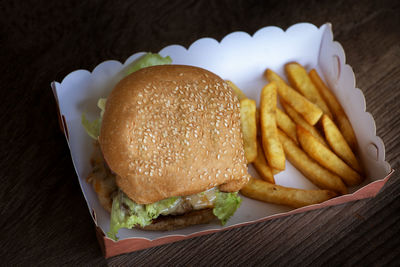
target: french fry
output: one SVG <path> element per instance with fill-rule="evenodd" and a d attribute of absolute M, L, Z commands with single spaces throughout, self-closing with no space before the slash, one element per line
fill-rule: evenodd
<path fill-rule="evenodd" d="M 272 170 L 268 165 L 264 155 L 264 153 L 260 144 L 258 144 L 257 147 L 257 156 L 255 160 L 254 159 L 253 164 L 258 173 L 261 177 L 262 179 L 266 181 L 274 184 L 275 182 Z"/>
<path fill-rule="evenodd" d="M 292 62 L 285 65 L 285 69 L 289 80 L 293 87 L 303 95 L 309 100 L 323 110 L 324 113 L 331 117 L 333 117 L 329 109 L 327 104 L 321 96 L 318 90 L 311 80 L 305 68 L 301 65 L 295 62 Z"/>
<path fill-rule="evenodd" d="M 324 131 L 326 139 L 333 151 L 351 167 L 359 173 L 364 173 L 357 159 L 352 151 L 350 147 L 337 127 L 334 123 L 329 117 L 324 114 L 322 118 L 322 124 Z"/>
<path fill-rule="evenodd" d="M 325 100 L 331 111 L 333 115 L 333 117 L 345 139 L 354 152 L 355 150 L 356 152 L 357 142 L 354 131 L 349 120 L 342 107 L 335 96 L 329 88 L 325 84 L 320 77 L 315 69 L 310 71 L 309 75 L 312 81 L 315 85 L 322 96 Z"/>
<path fill-rule="evenodd" d="M 321 166 L 307 155 L 300 147 L 295 144 L 295 142 L 284 133 L 278 129 L 278 135 L 284 149 L 286 157 L 292 164 L 296 168 L 306 177 L 313 183 L 320 188 L 334 191 L 343 194 L 347 194 L 347 189 L 340 177 L 332 173 L 326 169 Z"/>
<path fill-rule="evenodd" d="M 299 93 L 287 85 L 278 74 L 269 69 L 265 73 L 266 78 L 271 82 L 273 81 L 276 82 L 279 96 L 286 102 L 295 109 L 298 113 L 302 115 L 308 123 L 312 125 L 316 124 L 324 112 L 320 108 L 308 100 L 303 96 Z"/>
<path fill-rule="evenodd" d="M 295 139 L 294 141 L 298 144 L 296 133 L 296 125 L 290 118 L 287 114 L 277 107 L 276 118 L 277 127 L 282 128 L 280 129 L 285 128 L 286 131 L 290 132 L 290 137 Z M 257 109 L 256 113 L 257 129 L 260 129 L 260 120 L 259 109 Z M 281 172 L 282 170 L 271 168 L 273 173 L 273 175 L 275 175 Z"/>
<path fill-rule="evenodd" d="M 298 144 L 298 142 L 296 132 L 296 125 L 288 115 L 284 112 L 281 109 L 277 108 L 276 113 L 277 126 L 284 132 L 297 144 Z"/>
<path fill-rule="evenodd" d="M 297 208 L 309 205 L 320 203 L 338 195 L 334 192 L 329 190 L 308 190 L 291 188 L 272 184 L 259 179 L 251 178 L 249 182 L 240 190 L 240 193 L 248 197 L 262 201 L 276 204 L 289 206 L 295 208 Z"/>
<path fill-rule="evenodd" d="M 300 116 L 293 108 L 283 101 L 281 101 L 281 103 L 286 112 L 289 116 L 296 124 L 300 125 L 304 128 L 306 129 L 322 143 L 327 146 L 328 146 L 324 139 L 315 127 L 311 125 Z M 297 139 L 297 135 L 296 133 L 296 137 Z"/>
<path fill-rule="evenodd" d="M 260 114 L 261 134 L 262 142 L 267 161 L 272 168 L 280 170 L 285 170 L 285 157 L 283 149 L 281 144 L 279 141 L 277 133 L 276 118 L 277 92 L 277 87 L 275 83 L 271 82 L 262 88 L 260 103 Z"/>
<path fill-rule="evenodd" d="M 232 81 L 228 80 L 224 81 L 230 86 L 237 96 L 239 100 L 240 101 L 248 97 L 246 97 L 246 96 L 240 88 L 235 85 Z"/>
<path fill-rule="evenodd" d="M 297 135 L 299 142 L 306 153 L 312 158 L 327 169 L 341 177 L 345 183 L 349 186 L 353 186 L 361 183 L 362 179 L 360 175 L 352 169 L 344 162 L 334 153 L 328 148 L 322 144 L 308 131 L 299 125 L 297 125 Z"/>
<path fill-rule="evenodd" d="M 277 106 L 276 111 L 276 121 L 277 127 L 284 131 L 287 134 L 298 144 L 296 133 L 296 125 L 288 115 L 283 111 L 279 108 Z M 260 122 L 259 117 L 260 117 L 259 113 L 259 109 L 257 109 L 256 114 L 256 119 L 258 128 L 260 128 Z M 276 170 L 276 171 L 280 172 L 277 170 Z"/>
<path fill-rule="evenodd" d="M 340 115 L 338 115 L 335 117 L 335 121 L 336 121 L 339 128 L 345 139 L 354 152 L 358 151 L 357 150 L 357 140 L 354 131 L 350 122 L 346 114 L 344 112 Z"/>
<path fill-rule="evenodd" d="M 240 101 L 240 111 L 241 125 L 243 137 L 244 149 L 246 159 L 248 163 L 252 162 L 256 159 L 257 155 L 257 139 L 256 116 L 256 101 L 246 98 Z"/>

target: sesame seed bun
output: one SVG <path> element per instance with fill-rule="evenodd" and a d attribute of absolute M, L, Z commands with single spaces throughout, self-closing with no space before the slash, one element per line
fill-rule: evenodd
<path fill-rule="evenodd" d="M 131 74 L 119 82 L 108 97 L 100 134 L 99 141 L 104 158 L 110 168 L 116 175 L 116 183 L 125 194 L 138 204 L 149 204 L 173 196 L 184 196 L 198 193 L 216 186 L 222 191 L 238 191 L 248 180 L 247 167 L 243 149 L 243 144 L 240 126 L 239 102 L 230 88 L 220 77 L 206 70 L 197 67 L 178 65 L 165 65 L 145 68 Z"/>

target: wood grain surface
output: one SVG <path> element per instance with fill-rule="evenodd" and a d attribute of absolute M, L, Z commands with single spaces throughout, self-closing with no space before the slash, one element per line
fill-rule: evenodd
<path fill-rule="evenodd" d="M 394 169 L 400 169 L 400 2 L 395 0 L 357 1 L 291 1 L 285 0 L 263 1 L 199 1 L 195 0 L 175 1 L 107 1 L 103 0 L 91 1 L 5 1 L 0 3 L 0 97 L 1 139 L 0 162 L 1 175 L 0 198 L 0 265 L 12 266 L 19 265 L 114 265 L 147 266 L 166 265 L 224 265 L 317 266 L 321 265 L 338 266 L 358 265 L 393 266 L 400 264 L 400 184 L 398 170 L 376 198 L 364 200 L 296 215 L 118 256 L 104 260 L 96 239 L 94 226 L 82 195 L 65 140 L 58 127 L 55 102 L 50 87 L 51 80 L 61 81 L 64 76 L 76 69 L 92 69 L 99 63 L 107 59 L 124 60 L 137 51 L 157 51 L 167 45 L 176 44 L 187 46 L 201 37 L 211 37 L 219 40 L 228 33 L 241 30 L 251 34 L 261 27 L 275 25 L 284 28 L 299 22 L 310 22 L 319 26 L 326 22 L 332 22 L 335 38 L 345 49 L 347 62 L 353 67 L 358 85 L 365 95 L 368 110 L 375 118 L 378 134 L 386 145 L 386 159 Z"/>

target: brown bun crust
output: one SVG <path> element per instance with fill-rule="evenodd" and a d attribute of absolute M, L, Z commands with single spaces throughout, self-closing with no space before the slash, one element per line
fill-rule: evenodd
<path fill-rule="evenodd" d="M 209 223 L 217 218 L 213 213 L 212 209 L 204 209 L 202 210 L 198 210 L 189 212 L 182 215 L 165 216 L 161 216 L 154 220 L 153 223 L 140 229 L 146 230 L 153 231 L 169 231 L 184 228 L 193 225 L 201 224 L 205 224 Z"/>
<path fill-rule="evenodd" d="M 195 67 L 179 65 L 165 65 L 145 68 L 131 74 L 119 82 L 111 93 L 107 100 L 99 141 L 105 159 L 111 170 L 117 174 L 116 183 L 135 202 L 141 204 L 152 203 L 169 197 L 195 194 L 217 186 L 223 191 L 238 191 L 248 180 L 246 160 L 244 156 L 242 136 L 240 126 L 239 102 L 230 88 L 220 77 L 206 70 Z"/>

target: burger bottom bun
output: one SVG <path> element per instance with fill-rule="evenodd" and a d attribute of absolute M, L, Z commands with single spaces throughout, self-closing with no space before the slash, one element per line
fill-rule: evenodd
<path fill-rule="evenodd" d="M 213 213 L 213 209 L 204 209 L 202 210 L 198 210 L 189 212 L 182 215 L 161 216 L 154 220 L 153 219 L 153 223 L 144 227 L 136 227 L 144 230 L 155 231 L 169 231 L 184 228 L 193 225 L 202 224 L 206 224 L 216 219 L 216 217 Z"/>

